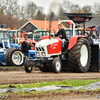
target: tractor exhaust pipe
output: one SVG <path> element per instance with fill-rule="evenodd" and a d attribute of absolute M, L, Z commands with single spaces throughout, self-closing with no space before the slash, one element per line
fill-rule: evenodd
<path fill-rule="evenodd" d="M 49 25 L 49 40 L 51 40 L 51 28 L 52 20 L 54 16 L 54 12 L 51 12 L 50 16 Z"/>
<path fill-rule="evenodd" d="M 49 40 L 51 40 L 51 30 L 49 30 Z"/>

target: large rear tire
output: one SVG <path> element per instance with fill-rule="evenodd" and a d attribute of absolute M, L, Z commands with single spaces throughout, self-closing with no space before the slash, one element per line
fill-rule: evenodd
<path fill-rule="evenodd" d="M 32 59 L 30 57 L 26 57 L 25 62 L 25 67 L 24 65 L 25 69 L 25 70 L 27 73 L 31 73 L 33 68 L 34 67 L 30 64 L 31 62 L 27 59 Z"/>
<path fill-rule="evenodd" d="M 7 57 L 9 57 L 7 59 L 10 65 L 13 66 L 21 66 L 23 63 L 23 55 L 21 49 L 13 48 L 14 49 L 10 49 L 7 53 L 8 53 Z"/>
<path fill-rule="evenodd" d="M 9 51 L 15 48 L 10 48 L 6 51 L 5 56 L 5 62 L 7 66 L 11 66 L 10 62 L 9 61 L 8 54 L 9 56 Z"/>
<path fill-rule="evenodd" d="M 72 72 L 84 72 L 88 71 L 90 65 L 91 59 L 91 51 L 90 44 L 87 39 L 83 38 L 79 38 L 77 41 L 76 45 L 70 50 L 69 50 L 68 54 L 68 58 L 69 70 Z"/>

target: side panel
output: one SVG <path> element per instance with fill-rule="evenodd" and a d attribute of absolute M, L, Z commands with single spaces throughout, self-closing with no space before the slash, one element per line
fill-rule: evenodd
<path fill-rule="evenodd" d="M 37 58 L 36 57 L 35 54 L 35 50 L 29 50 L 29 56 L 33 59 Z"/>
<path fill-rule="evenodd" d="M 73 46 L 77 43 L 77 39 L 82 37 L 84 36 L 72 36 L 69 41 L 69 43 L 68 50 L 69 50 L 73 47 L 75 47 Z"/>
<path fill-rule="evenodd" d="M 89 71 L 99 71 L 100 70 L 99 59 L 99 45 L 91 45 L 91 61 L 89 69 Z"/>
<path fill-rule="evenodd" d="M 47 50 L 48 54 L 51 54 L 51 44 L 47 45 Z"/>
<path fill-rule="evenodd" d="M 61 53 L 62 47 L 61 41 L 57 42 L 59 43 L 55 43 L 47 45 L 47 50 L 48 54 L 52 54 Z"/>
<path fill-rule="evenodd" d="M 42 40 L 36 43 L 36 45 L 35 45 L 35 51 L 38 52 L 40 55 L 36 55 L 36 57 L 42 57 L 43 56 L 43 57 L 51 57 L 52 56 L 60 55 L 61 54 L 61 50 L 62 50 L 62 42 L 60 38 L 57 38 L 57 39 L 55 38 L 55 39 L 50 39 L 50 40 L 49 39 L 44 39 L 44 40 Z M 42 54 L 44 51 L 45 55 L 44 56 Z M 42 50 L 41 48 L 43 48 Z M 40 49 L 39 49 L 40 48 Z M 44 49 L 44 50 L 43 50 Z M 36 53 L 37 54 L 37 53 Z"/>

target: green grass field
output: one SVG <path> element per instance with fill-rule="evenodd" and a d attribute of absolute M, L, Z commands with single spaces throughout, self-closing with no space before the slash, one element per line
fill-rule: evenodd
<path fill-rule="evenodd" d="M 0 85 L 0 89 L 7 88 L 11 87 L 10 86 L 14 88 L 20 89 L 27 88 L 41 87 L 43 87 L 49 85 L 60 85 L 67 86 L 71 86 L 75 87 L 88 85 L 92 83 L 94 83 L 100 81 L 100 79 L 95 79 L 97 80 L 71 80 L 65 81 L 67 80 L 55 82 L 50 81 L 52 82 L 40 82 L 34 83 L 20 84 L 12 84 Z"/>

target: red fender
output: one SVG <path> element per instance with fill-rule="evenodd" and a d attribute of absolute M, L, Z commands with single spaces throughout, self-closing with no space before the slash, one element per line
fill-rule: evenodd
<path fill-rule="evenodd" d="M 78 38 L 85 37 L 83 36 L 72 36 L 69 41 L 68 50 L 69 50 L 73 47 L 74 47 L 77 42 Z"/>

